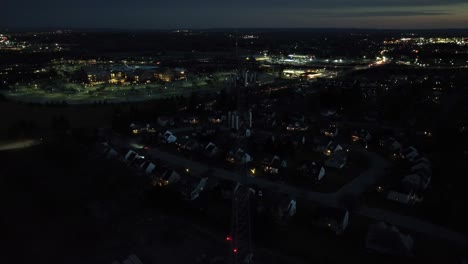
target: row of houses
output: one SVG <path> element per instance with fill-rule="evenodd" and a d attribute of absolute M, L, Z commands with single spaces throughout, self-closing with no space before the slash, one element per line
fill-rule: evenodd
<path fill-rule="evenodd" d="M 432 178 L 432 163 L 418 151 L 413 145 L 406 148 L 403 148 L 401 143 L 392 137 L 388 137 L 380 141 L 380 145 L 395 158 L 405 161 L 408 166 L 406 174 L 400 179 L 399 183 L 386 193 L 386 198 L 389 200 L 404 204 L 409 204 L 411 205 L 422 201 L 424 191 L 426 191 L 430 185 Z"/>
<path fill-rule="evenodd" d="M 139 166 L 147 174 L 152 174 L 153 185 L 160 187 L 166 187 L 177 191 L 188 200 L 196 200 L 206 187 L 210 178 L 202 176 L 200 181 L 195 181 L 192 177 L 188 177 L 176 169 L 170 169 L 155 171 L 157 166 L 146 159 L 143 163 L 136 162 L 134 166 Z M 400 232 L 396 227 L 383 223 L 379 223 L 370 226 L 365 241 L 365 248 L 369 251 L 392 255 L 410 255 L 414 243 L 411 237 Z M 291 196 L 279 194 L 268 190 L 263 190 L 256 187 L 251 187 L 258 212 L 267 212 L 274 221 L 284 224 L 289 222 L 297 213 L 307 209 L 308 204 Z M 351 213 L 347 210 L 328 208 L 317 208 L 309 219 L 309 224 L 323 230 L 328 230 L 331 234 L 340 235 L 344 234 L 349 226 Z M 199 151 L 208 157 L 220 154 L 220 148 L 213 142 L 203 144 L 190 137 L 177 136 L 167 130 L 160 138 L 169 144 L 173 144 L 185 151 Z M 321 180 L 326 174 L 325 165 L 318 162 L 305 161 L 299 169 Z M 276 173 L 279 169 L 287 166 L 287 162 L 278 155 L 263 160 L 264 170 L 269 173 Z M 228 152 L 233 162 L 246 164 L 253 161 L 252 157 L 241 148 Z M 124 158 L 128 162 L 139 158 L 139 154 L 134 151 L 128 151 Z M 166 140 L 171 137 L 176 137 L 176 141 Z M 335 151 L 342 154 L 343 149 Z"/>
<path fill-rule="evenodd" d="M 227 164 L 236 165 L 244 165 L 248 164 L 248 172 L 252 177 L 261 172 L 266 175 L 279 176 L 288 170 L 288 160 L 277 154 L 264 154 L 254 159 L 251 153 L 246 152 L 242 147 L 238 147 L 235 143 L 233 146 L 220 146 L 212 141 L 200 141 L 197 137 L 187 136 L 183 136 L 179 138 L 169 131 L 164 132 L 166 133 L 160 135 L 161 141 L 165 143 L 174 144 L 181 151 L 189 152 L 213 160 L 223 161 Z M 315 181 L 321 181 L 325 176 L 325 168 L 343 169 L 347 163 L 349 148 L 330 142 L 321 151 L 325 159 L 313 160 L 306 160 L 300 163 L 296 171 L 305 178 L 311 179 Z M 266 143 L 271 142 L 273 144 L 278 140 L 273 136 L 269 136 Z M 305 136 L 303 138 L 299 144 L 305 144 Z M 260 142 L 261 138 L 255 141 Z M 325 151 L 326 147 L 328 147 L 328 151 Z"/>
<path fill-rule="evenodd" d="M 108 143 L 102 143 L 99 149 L 99 152 L 102 158 L 118 160 L 133 168 L 138 172 L 137 174 L 147 178 L 152 186 L 157 187 L 169 187 L 180 194 L 184 199 L 192 201 L 198 198 L 200 194 L 206 187 L 209 175 L 204 175 L 200 176 L 191 174 L 187 168 L 174 168 L 163 163 L 163 162 L 154 160 L 132 149 L 123 150 L 119 150 Z"/>

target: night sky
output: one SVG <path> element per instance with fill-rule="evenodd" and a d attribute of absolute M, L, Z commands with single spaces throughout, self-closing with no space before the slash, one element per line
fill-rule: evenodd
<path fill-rule="evenodd" d="M 322 28 L 326 27 L 341 28 L 468 28 L 468 0 L 462 0 L 236 0 L 124 0 L 76 0 L 72 1 L 58 0 L 2 0 L 2 14 L 0 18 L 0 27 L 19 28 L 24 27 L 99 28 L 143 29 L 202 28 L 231 28 L 266 27 L 270 28 L 281 27 L 301 27 Z"/>

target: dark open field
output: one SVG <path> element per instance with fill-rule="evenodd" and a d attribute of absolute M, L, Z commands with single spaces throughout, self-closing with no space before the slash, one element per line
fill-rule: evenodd
<path fill-rule="evenodd" d="M 37 125 L 40 130 L 50 128 L 52 117 L 62 115 L 68 119 L 73 127 L 98 127 L 107 126 L 111 124 L 113 113 L 113 106 L 91 106 L 87 105 L 59 107 L 60 106 L 53 106 L 33 105 L 6 101 L 0 102 L 0 121 L 0 137 L 6 136 L 9 128 L 20 121 L 33 122 Z"/>
<path fill-rule="evenodd" d="M 217 255 L 225 255 L 223 237 L 219 236 L 220 243 L 201 228 L 188 224 L 182 219 L 175 216 L 169 216 L 143 202 L 144 180 L 136 178 L 134 173 L 122 163 L 115 161 L 105 161 L 89 158 L 85 150 L 68 142 L 48 143 L 21 151 L 1 151 L 0 156 L 2 163 L 0 167 L 0 203 L 2 232 L 2 263 L 111 263 L 116 259 L 121 261 L 130 254 L 136 254 L 145 263 L 152 263 L 151 260 L 158 259 L 163 263 L 194 263 L 197 258 L 204 254 L 211 258 Z M 185 254 L 178 254 L 181 250 Z"/>

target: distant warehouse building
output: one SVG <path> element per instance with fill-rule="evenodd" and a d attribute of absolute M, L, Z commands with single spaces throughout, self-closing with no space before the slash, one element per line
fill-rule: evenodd
<path fill-rule="evenodd" d="M 308 69 L 284 69 L 282 73 L 282 77 L 284 78 L 291 79 L 297 78 L 306 79 L 311 79 L 316 78 L 322 76 L 322 72 L 318 71 L 320 70 Z"/>
<path fill-rule="evenodd" d="M 137 68 L 132 75 L 132 81 L 138 83 L 148 83 L 160 81 L 165 82 L 172 82 L 178 80 L 186 80 L 186 70 L 182 68 L 176 68 L 172 69 L 167 67 L 157 68 L 142 70 L 144 69 Z"/>
<path fill-rule="evenodd" d="M 186 70 L 182 68 L 174 68 L 174 69 L 166 67 L 150 66 L 133 66 L 105 68 L 94 65 L 82 67 L 84 78 L 88 84 L 93 85 L 106 84 L 104 83 L 114 84 L 147 83 L 151 83 L 160 81 L 165 82 L 170 82 L 178 80 L 186 80 Z"/>

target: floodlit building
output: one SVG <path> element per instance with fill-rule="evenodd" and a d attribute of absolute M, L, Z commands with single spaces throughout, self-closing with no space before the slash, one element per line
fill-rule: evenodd
<path fill-rule="evenodd" d="M 106 70 L 106 69 L 95 66 L 86 66 L 82 68 L 82 70 L 86 77 L 87 82 L 92 85 L 94 85 L 108 83 L 111 77 L 110 73 Z"/>

